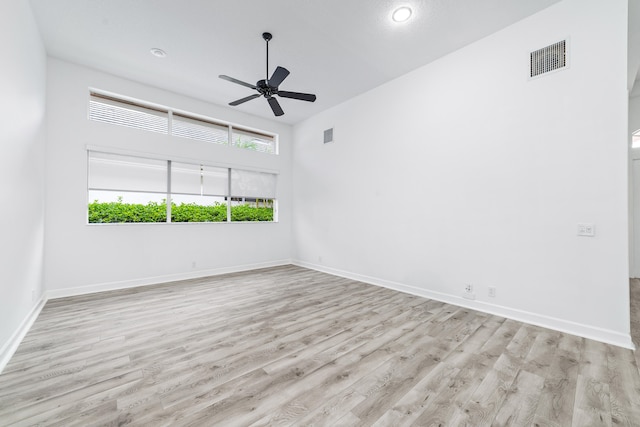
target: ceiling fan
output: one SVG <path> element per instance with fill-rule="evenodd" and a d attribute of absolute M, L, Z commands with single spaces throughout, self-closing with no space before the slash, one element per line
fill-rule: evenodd
<path fill-rule="evenodd" d="M 219 75 L 219 78 L 259 91 L 257 93 L 237 100 L 229 103 L 232 107 L 262 96 L 266 98 L 275 116 L 280 116 L 285 114 L 274 95 L 287 98 L 312 102 L 316 101 L 316 95 L 312 94 L 286 91 L 279 90 L 279 86 L 290 73 L 288 70 L 283 67 L 278 66 L 269 80 L 269 41 L 273 38 L 271 33 L 266 32 L 261 35 L 266 42 L 266 79 L 260 80 L 254 85 L 247 83 L 225 75 Z"/>

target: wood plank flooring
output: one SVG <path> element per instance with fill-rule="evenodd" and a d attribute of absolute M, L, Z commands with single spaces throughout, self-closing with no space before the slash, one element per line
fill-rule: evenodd
<path fill-rule="evenodd" d="M 292 266 L 287 266 L 160 285 L 49 301 L 0 377 L 0 426 L 89 426 L 112 425 L 178 426 L 640 426 L 640 374 L 637 355 L 628 350 L 478 312 Z M 636 340 L 640 333 L 640 282 L 632 284 L 633 318 Z"/>

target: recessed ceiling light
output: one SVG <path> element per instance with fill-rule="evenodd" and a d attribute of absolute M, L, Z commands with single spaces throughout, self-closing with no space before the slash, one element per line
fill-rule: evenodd
<path fill-rule="evenodd" d="M 151 48 L 150 50 L 151 54 L 159 58 L 163 58 L 167 56 L 167 53 L 163 50 L 159 48 Z"/>
<path fill-rule="evenodd" d="M 392 17 L 393 21 L 398 22 L 404 22 L 408 20 L 411 16 L 412 12 L 411 8 L 404 6 L 397 9 L 392 13 Z"/>

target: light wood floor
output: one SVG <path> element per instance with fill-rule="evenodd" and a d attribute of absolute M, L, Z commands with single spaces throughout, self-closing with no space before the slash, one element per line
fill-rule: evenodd
<path fill-rule="evenodd" d="M 283 425 L 344 426 L 454 426 L 640 426 L 640 376 L 634 352 L 561 333 L 292 266 L 288 266 L 156 286 L 49 301 L 0 378 L 0 425 L 95 426 L 99 425 L 244 426 Z M 635 316 L 640 313 L 640 284 L 636 283 Z M 637 334 L 640 316 L 634 319 Z"/>

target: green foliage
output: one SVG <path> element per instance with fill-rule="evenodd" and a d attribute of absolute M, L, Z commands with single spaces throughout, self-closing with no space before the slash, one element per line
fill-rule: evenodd
<path fill-rule="evenodd" d="M 254 138 L 238 135 L 233 143 L 233 145 L 236 147 L 245 149 L 253 151 L 263 151 L 272 155 L 274 151 L 273 145 L 266 146 L 257 143 Z"/>
<path fill-rule="evenodd" d="M 213 206 L 204 206 L 193 203 L 187 204 L 183 203 L 179 205 L 172 204 L 171 214 L 172 222 L 223 222 L 227 220 L 227 205 L 217 203 Z"/>
<path fill-rule="evenodd" d="M 256 207 L 246 204 L 231 207 L 231 221 L 273 221 L 273 208 L 269 207 Z"/>
<path fill-rule="evenodd" d="M 257 144 L 253 141 L 254 140 L 241 138 L 240 136 L 237 136 L 236 140 L 233 145 L 239 148 L 242 148 L 255 151 L 257 150 Z"/>
<path fill-rule="evenodd" d="M 166 202 L 159 203 L 151 202 L 144 204 L 123 203 L 120 197 L 117 202 L 106 203 L 95 201 L 88 204 L 89 223 L 151 223 L 166 222 Z M 176 205 L 172 203 L 171 208 L 171 222 L 227 222 L 227 205 L 218 203 L 212 206 L 206 206 L 193 203 Z M 231 206 L 231 221 L 273 221 L 273 207 L 256 207 L 248 204 Z"/>
<path fill-rule="evenodd" d="M 162 203 L 150 202 L 145 205 L 141 204 L 131 204 L 119 202 L 102 203 L 95 201 L 88 205 L 89 223 L 143 223 L 166 222 L 166 203 Z"/>

